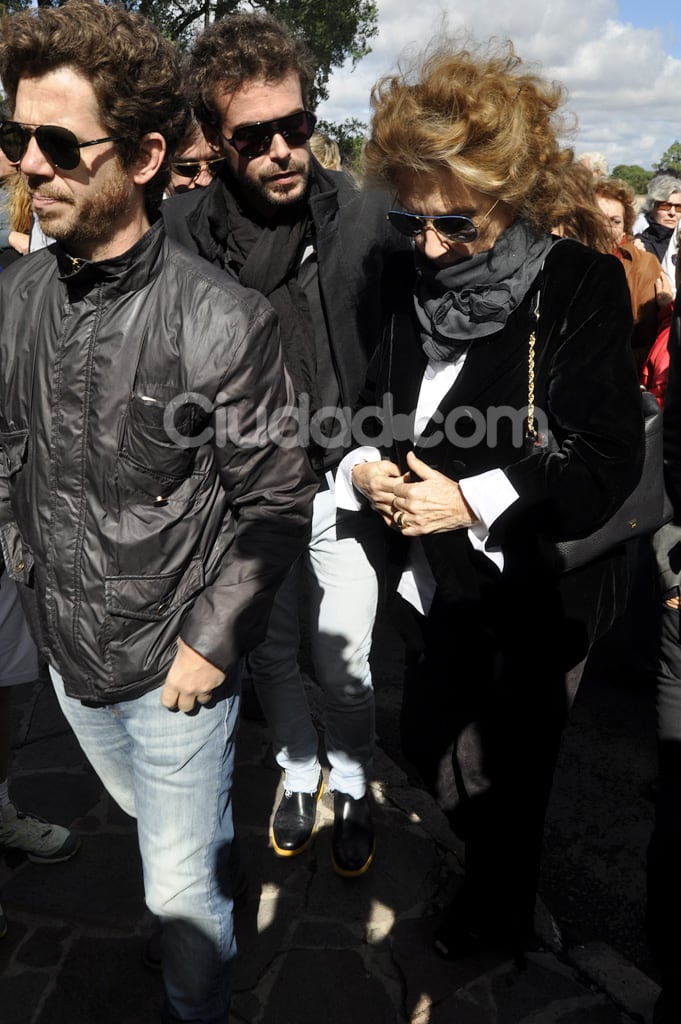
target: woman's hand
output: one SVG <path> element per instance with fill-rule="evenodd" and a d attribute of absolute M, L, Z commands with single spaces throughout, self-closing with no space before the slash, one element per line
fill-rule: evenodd
<path fill-rule="evenodd" d="M 411 452 L 406 456 L 410 471 L 420 479 L 411 483 L 406 477 L 395 483 L 392 507 L 392 524 L 402 531 L 405 536 L 417 536 L 454 530 L 470 527 L 478 521 L 465 500 L 458 483 L 430 467 Z"/>
<path fill-rule="evenodd" d="M 374 462 L 362 462 L 355 465 L 351 473 L 351 480 L 354 487 L 367 498 L 372 508 L 378 512 L 389 526 L 393 526 L 392 511 L 395 485 L 405 479 L 395 464 L 386 460 Z"/>
<path fill-rule="evenodd" d="M 656 301 L 658 308 L 665 308 L 674 301 L 673 287 L 669 278 L 665 272 L 661 270 L 660 274 L 655 282 L 655 287 Z"/>

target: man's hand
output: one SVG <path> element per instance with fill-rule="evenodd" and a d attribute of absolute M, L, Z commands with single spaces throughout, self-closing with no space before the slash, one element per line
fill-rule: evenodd
<path fill-rule="evenodd" d="M 166 678 L 161 694 L 161 704 L 170 710 L 179 710 L 189 714 L 194 708 L 196 703 L 205 704 L 211 700 L 213 691 L 225 680 L 225 673 L 219 669 L 179 639 L 177 653 Z"/>

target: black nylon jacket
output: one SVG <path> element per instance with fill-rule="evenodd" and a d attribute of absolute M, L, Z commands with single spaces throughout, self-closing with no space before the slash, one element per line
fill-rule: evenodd
<path fill-rule="evenodd" d="M 300 449 L 280 447 L 256 423 L 258 413 L 264 424 L 292 399 L 279 348 L 277 320 L 268 303 L 169 240 L 159 220 L 130 251 L 117 259 L 74 267 L 57 245 L 33 254 L 0 275 L 0 536 L 7 572 L 16 581 L 40 650 L 62 675 L 70 696 L 101 704 L 134 698 L 161 684 L 175 655 L 178 637 L 224 671 L 264 636 L 271 601 L 285 572 L 307 543 L 315 480 Z"/>

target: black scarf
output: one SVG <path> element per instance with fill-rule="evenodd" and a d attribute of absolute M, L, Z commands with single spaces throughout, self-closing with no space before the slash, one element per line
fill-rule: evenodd
<path fill-rule="evenodd" d="M 283 357 L 297 397 L 303 393 L 310 396 L 311 409 L 316 409 L 316 358 L 313 324 L 306 295 L 297 282 L 296 275 L 310 230 L 307 201 L 310 193 L 318 187 L 311 170 L 310 191 L 300 202 L 284 208 L 273 223 L 264 223 L 257 219 L 248 205 L 247 198 L 232 178 L 224 179 L 225 197 L 228 213 L 228 263 L 238 274 L 241 285 L 255 289 L 267 297 L 279 317 Z"/>
<path fill-rule="evenodd" d="M 414 298 L 416 313 L 420 324 L 422 346 L 429 359 L 451 361 L 455 360 L 468 345 L 501 330 L 510 315 L 525 297 L 538 273 L 552 243 L 551 235 L 519 217 L 501 233 L 491 249 L 462 260 L 450 266 L 439 269 L 419 252 L 415 253 L 417 276 Z"/>

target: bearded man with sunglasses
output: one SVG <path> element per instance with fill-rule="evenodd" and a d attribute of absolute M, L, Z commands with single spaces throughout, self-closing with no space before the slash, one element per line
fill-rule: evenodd
<path fill-rule="evenodd" d="M 137 822 L 147 905 L 162 922 L 163 1023 L 223 1024 L 228 1018 L 235 951 L 233 924 L 234 855 L 231 796 L 240 658 L 263 637 L 275 590 L 306 543 L 316 482 L 297 446 L 279 447 L 266 435 L 217 440 L 218 411 L 236 414 L 245 434 L 261 411 L 270 416 L 292 397 L 281 360 L 276 318 L 266 301 L 168 239 L 157 211 L 168 179 L 167 151 L 173 152 L 188 126 L 176 51 L 143 17 L 91 0 L 72 0 L 63 6 L 10 15 L 0 25 L 0 72 L 13 114 L 0 125 L 0 146 L 26 179 L 35 213 L 56 244 L 28 256 L 0 276 L 0 538 L 6 573 L 15 581 L 64 713 L 108 791 Z"/>
<path fill-rule="evenodd" d="M 334 792 L 333 868 L 345 878 L 366 872 L 374 856 L 375 840 L 368 788 L 374 744 L 374 704 L 369 657 L 377 600 L 376 558 L 381 538 L 369 516 L 351 514 L 337 523 L 334 492 L 334 470 L 352 441 L 350 421 L 379 331 L 381 283 L 387 251 L 403 245 L 387 224 L 388 196 L 380 192 L 359 192 L 345 175 L 322 169 L 307 146 L 317 120 L 307 107 L 314 67 L 302 43 L 271 16 L 238 12 L 213 24 L 197 40 L 190 54 L 187 80 L 194 111 L 207 137 L 225 159 L 213 184 L 199 194 L 171 197 L 162 211 L 171 235 L 269 298 L 280 318 L 284 359 L 298 398 L 295 416 L 319 481 L 309 550 L 292 571 L 277 596 L 266 641 L 248 656 L 252 681 L 271 730 L 276 760 L 283 772 L 283 796 L 273 817 L 271 838 L 276 854 L 288 858 L 302 853 L 313 836 L 318 799 L 323 787 L 317 733 L 311 716 L 298 663 L 300 586 L 306 581 L 315 674 L 325 694 L 324 739 L 330 768 L 329 787 Z"/>

